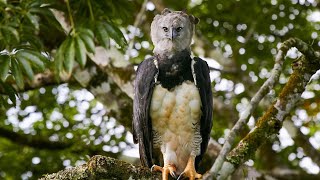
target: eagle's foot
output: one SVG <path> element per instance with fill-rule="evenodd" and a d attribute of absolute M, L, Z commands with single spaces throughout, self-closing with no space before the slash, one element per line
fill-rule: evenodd
<path fill-rule="evenodd" d="M 202 175 L 197 173 L 195 170 L 193 171 L 190 170 L 188 171 L 185 170 L 185 171 L 181 173 L 177 179 L 178 180 L 187 179 L 191 180 L 200 179 L 202 178 Z"/>
<path fill-rule="evenodd" d="M 195 169 L 194 162 L 194 158 L 192 157 L 190 157 L 187 164 L 186 168 L 184 170 L 179 176 L 177 180 L 187 179 L 191 180 L 200 179 L 202 178 L 202 175 L 197 173 Z"/>
<path fill-rule="evenodd" d="M 157 165 L 153 165 L 151 168 L 151 171 L 154 172 L 162 172 L 163 170 L 163 168 L 162 167 Z"/>
<path fill-rule="evenodd" d="M 176 173 L 176 169 L 175 165 L 171 164 L 167 164 L 169 165 L 166 165 L 163 167 L 157 165 L 153 165 L 151 168 L 151 171 L 158 172 L 162 172 L 162 180 L 168 180 L 168 176 L 169 172 L 170 174 L 175 180 L 177 177 Z"/>

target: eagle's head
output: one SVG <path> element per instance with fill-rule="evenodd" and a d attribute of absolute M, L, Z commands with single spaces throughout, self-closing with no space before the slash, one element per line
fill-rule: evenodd
<path fill-rule="evenodd" d="M 169 53 L 170 54 L 187 49 L 189 49 L 194 31 L 194 27 L 200 20 L 191 15 L 189 15 L 182 11 L 171 11 L 167 8 L 162 11 L 161 15 L 156 15 L 153 20 L 151 26 L 151 35 L 152 41 L 154 45 L 154 53 L 157 54 Z"/>

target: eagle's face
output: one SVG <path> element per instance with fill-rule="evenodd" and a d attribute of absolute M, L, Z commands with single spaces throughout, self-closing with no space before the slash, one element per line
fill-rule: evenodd
<path fill-rule="evenodd" d="M 151 36 L 153 43 L 155 47 L 154 51 L 155 53 L 170 52 L 174 52 L 181 51 L 190 47 L 192 39 L 194 24 L 188 15 L 182 12 L 177 11 L 173 12 L 170 11 L 160 15 L 157 15 L 154 19 L 151 25 Z"/>

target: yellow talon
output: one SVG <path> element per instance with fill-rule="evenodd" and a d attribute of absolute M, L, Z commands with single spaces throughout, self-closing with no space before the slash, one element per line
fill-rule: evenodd
<path fill-rule="evenodd" d="M 153 165 L 151 168 L 151 171 L 156 172 L 162 172 L 162 180 L 168 180 L 168 174 L 170 173 L 171 176 L 176 179 L 176 169 L 175 165 L 171 164 L 167 164 L 169 165 L 166 165 L 163 167 L 157 165 Z"/>
<path fill-rule="evenodd" d="M 179 176 L 177 180 L 186 179 L 184 178 L 189 178 L 189 180 L 201 179 L 202 177 L 202 175 L 197 173 L 195 169 L 194 162 L 194 157 L 190 157 L 187 164 L 186 168 L 184 170 Z"/>

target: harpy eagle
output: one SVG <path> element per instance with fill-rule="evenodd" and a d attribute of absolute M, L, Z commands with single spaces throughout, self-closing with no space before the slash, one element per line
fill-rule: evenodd
<path fill-rule="evenodd" d="M 190 47 L 195 25 L 199 20 L 193 16 L 181 11 L 171 11 L 165 8 L 160 15 L 156 15 L 151 25 L 151 36 L 154 47 L 154 56 L 145 60 L 138 66 L 134 87 L 134 95 L 133 134 L 134 142 L 139 144 L 139 148 L 141 164 L 150 168 L 155 171 L 162 171 L 162 179 L 168 179 L 168 173 L 174 178 L 182 179 L 187 177 L 191 179 L 201 178 L 201 174 L 196 173 L 199 164 L 207 148 L 208 143 L 212 126 L 212 95 L 211 84 L 208 65 L 205 61 L 197 57 L 192 58 Z"/>

